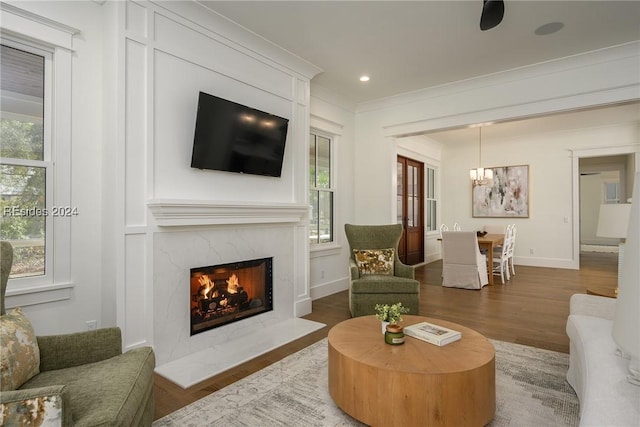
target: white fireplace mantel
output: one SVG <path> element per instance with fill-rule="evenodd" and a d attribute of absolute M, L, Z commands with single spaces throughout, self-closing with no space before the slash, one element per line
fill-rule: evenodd
<path fill-rule="evenodd" d="M 156 199 L 149 201 L 148 206 L 156 220 L 157 225 L 162 227 L 179 226 L 251 224 L 272 223 L 298 223 L 307 219 L 310 208 L 307 204 L 284 203 L 228 202 L 220 202 L 189 200 L 165 199 Z"/>

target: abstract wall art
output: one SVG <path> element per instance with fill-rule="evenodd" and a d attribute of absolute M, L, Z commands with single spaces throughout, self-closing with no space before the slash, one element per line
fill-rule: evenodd
<path fill-rule="evenodd" d="M 493 170 L 493 180 L 483 184 L 472 183 L 472 216 L 480 218 L 529 218 L 529 165 L 519 165 L 517 166 L 510 166 L 487 168 Z"/>

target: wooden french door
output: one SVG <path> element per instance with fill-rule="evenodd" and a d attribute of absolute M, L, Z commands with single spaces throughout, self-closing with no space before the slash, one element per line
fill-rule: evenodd
<path fill-rule="evenodd" d="M 403 233 L 398 250 L 398 256 L 403 263 L 410 265 L 424 262 L 424 202 L 423 197 L 424 175 L 424 164 L 402 156 L 397 156 L 397 222 L 403 225 Z"/>

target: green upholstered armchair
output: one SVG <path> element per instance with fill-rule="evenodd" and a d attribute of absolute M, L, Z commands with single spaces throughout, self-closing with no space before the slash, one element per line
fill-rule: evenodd
<path fill-rule="evenodd" d="M 401 224 L 383 225 L 359 225 L 345 224 L 345 231 L 350 247 L 350 270 L 349 305 L 352 317 L 375 314 L 375 304 L 393 304 L 399 302 L 410 310 L 410 314 L 419 316 L 420 283 L 414 279 L 414 267 L 403 264 L 399 259 L 397 253 L 398 244 L 402 234 L 402 228 Z M 378 251 L 384 249 L 393 249 L 393 254 Z M 385 263 L 385 256 L 389 257 L 389 262 Z"/>
<path fill-rule="evenodd" d="M 2 342 L 2 358 L 0 365 L 0 425 L 43 425 L 80 426 L 151 426 L 154 414 L 154 401 L 153 397 L 155 358 L 153 350 L 149 347 L 138 348 L 122 353 L 121 330 L 116 327 L 63 335 L 36 337 L 30 324 L 18 308 L 5 313 L 5 293 L 13 256 L 12 246 L 7 242 L 1 242 L 1 266 L 0 331 Z M 25 381 L 24 368 L 27 361 L 33 365 Z M 29 340 L 29 330 L 33 335 L 33 339 Z"/>

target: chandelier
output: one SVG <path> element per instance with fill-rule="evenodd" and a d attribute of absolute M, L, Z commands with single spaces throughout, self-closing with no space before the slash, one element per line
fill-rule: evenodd
<path fill-rule="evenodd" d="M 482 167 L 482 128 L 480 125 L 479 130 L 479 167 L 474 169 L 470 169 L 470 178 L 474 185 L 482 185 L 490 183 L 493 179 L 493 171 L 490 169 L 486 169 Z"/>

